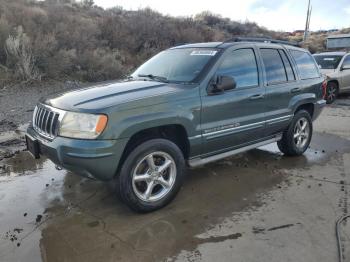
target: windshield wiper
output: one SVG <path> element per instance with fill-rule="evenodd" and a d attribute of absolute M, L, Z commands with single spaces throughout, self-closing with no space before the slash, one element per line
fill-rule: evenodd
<path fill-rule="evenodd" d="M 159 76 L 151 74 L 138 74 L 138 77 L 145 77 L 149 78 L 153 80 L 159 81 L 167 83 L 168 81 L 166 77 Z"/>

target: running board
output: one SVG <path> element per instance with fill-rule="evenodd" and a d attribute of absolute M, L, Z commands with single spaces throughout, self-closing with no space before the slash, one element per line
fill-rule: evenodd
<path fill-rule="evenodd" d="M 253 144 L 240 148 L 236 149 L 226 152 L 211 156 L 204 158 L 195 158 L 188 161 L 188 165 L 191 167 L 195 167 L 199 166 L 228 157 L 234 155 L 253 149 L 269 144 L 276 142 L 282 139 L 282 135 L 280 134 L 275 137 L 271 139 L 267 140 L 257 143 Z"/>

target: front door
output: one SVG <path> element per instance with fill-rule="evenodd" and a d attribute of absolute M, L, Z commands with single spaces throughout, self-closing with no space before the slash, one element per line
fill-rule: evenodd
<path fill-rule="evenodd" d="M 344 60 L 341 66 L 341 71 L 339 72 L 340 76 L 341 87 L 342 87 L 341 89 L 345 90 L 349 90 L 350 88 L 350 55 L 348 55 Z"/>
<path fill-rule="evenodd" d="M 216 95 L 212 95 L 205 93 L 202 94 L 202 110 L 201 123 L 203 138 L 203 147 L 202 154 L 206 156 L 230 150 L 255 141 L 262 137 L 264 132 L 265 122 L 265 116 L 264 112 L 265 108 L 265 89 L 259 83 L 259 75 L 255 50 L 252 48 L 241 48 L 243 49 L 228 50 L 221 61 L 215 75 L 224 75 L 233 77 L 236 82 L 236 88 Z"/>

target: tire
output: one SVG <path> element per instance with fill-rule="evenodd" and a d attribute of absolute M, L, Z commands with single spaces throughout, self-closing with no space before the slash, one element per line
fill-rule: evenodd
<path fill-rule="evenodd" d="M 338 85 L 334 82 L 330 82 L 327 84 L 326 95 L 326 103 L 328 104 L 332 104 L 336 99 L 338 95 L 339 90 L 338 89 Z"/>
<path fill-rule="evenodd" d="M 281 152 L 288 156 L 298 156 L 303 154 L 307 149 L 311 141 L 313 129 L 311 116 L 308 112 L 304 110 L 299 110 L 301 111 L 296 112 L 291 123 L 289 125 L 287 129 L 283 132 L 282 139 L 277 143 L 279 148 Z"/>
<path fill-rule="evenodd" d="M 131 151 L 123 164 L 117 179 L 117 192 L 122 200 L 133 210 L 137 212 L 144 213 L 154 211 L 163 207 L 169 203 L 177 194 L 184 180 L 186 167 L 184 157 L 177 145 L 170 141 L 165 139 L 151 139 L 141 144 Z"/>

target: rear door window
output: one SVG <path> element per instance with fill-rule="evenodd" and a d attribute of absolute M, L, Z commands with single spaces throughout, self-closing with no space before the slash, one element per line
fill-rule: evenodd
<path fill-rule="evenodd" d="M 267 49 L 263 48 L 265 49 L 260 49 L 265 69 L 266 78 L 268 86 L 269 85 L 288 81 L 287 80 L 287 77 L 285 68 L 281 57 L 277 49 Z"/>
<path fill-rule="evenodd" d="M 296 63 L 299 73 L 301 79 L 305 79 L 316 78 L 320 77 L 318 69 L 316 64 L 314 60 L 308 52 L 301 51 L 297 50 L 290 50 L 291 53 Z"/>

